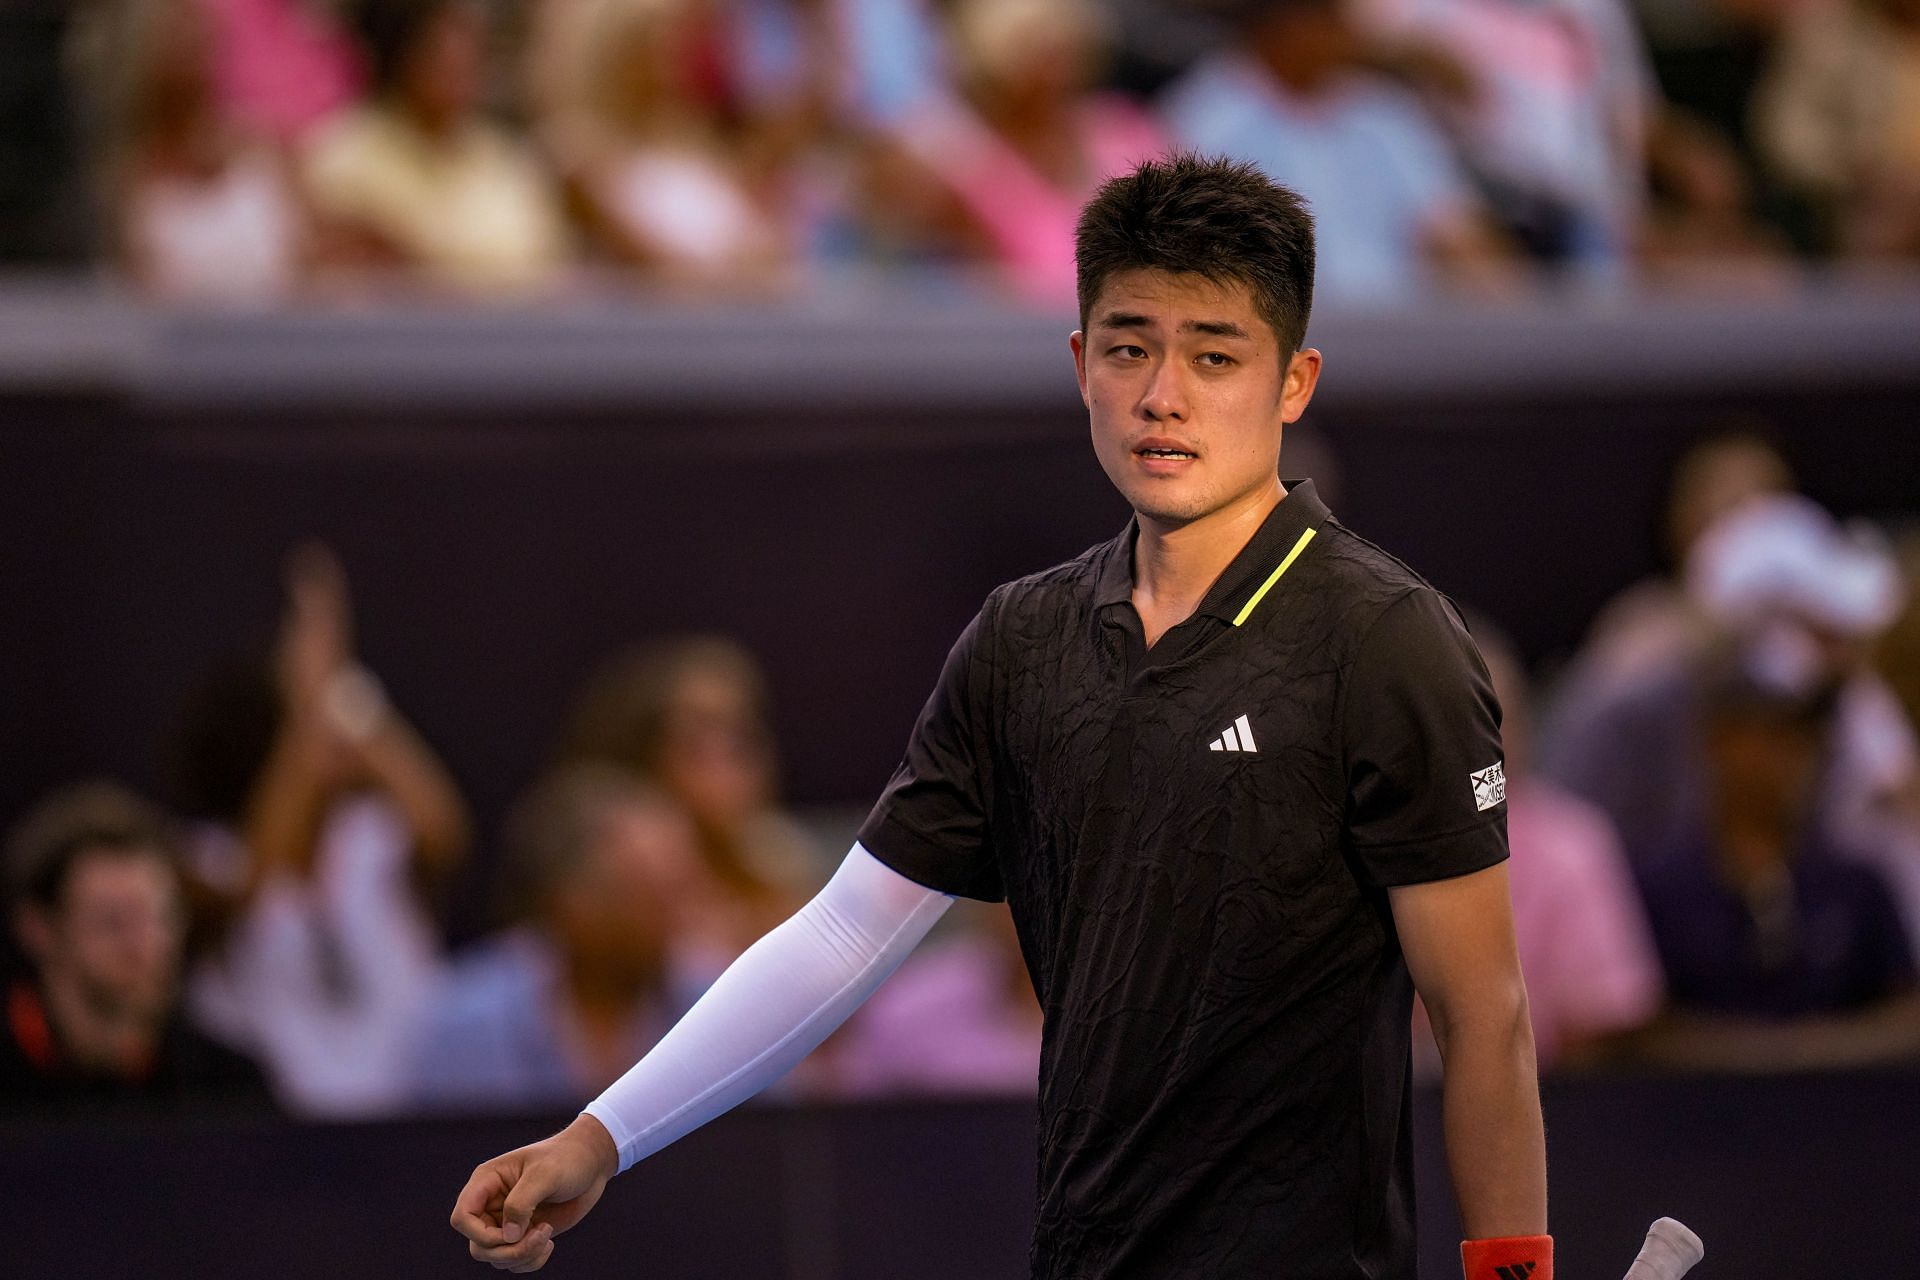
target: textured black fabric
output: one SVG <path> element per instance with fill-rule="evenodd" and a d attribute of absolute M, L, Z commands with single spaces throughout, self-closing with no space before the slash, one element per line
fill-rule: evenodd
<path fill-rule="evenodd" d="M 1031 1271 L 1035 1278 L 1176 1277 L 1413 1277 L 1408 1028 L 1412 993 L 1384 888 L 1473 872 L 1506 857 L 1504 807 L 1469 779 L 1500 761 L 1497 707 L 1485 669 L 1451 606 L 1407 567 L 1335 522 L 1307 483 L 1298 481 L 1194 614 L 1147 650 L 1130 600 L 1133 527 L 1072 562 L 996 590 L 954 648 L 897 773 L 860 833 L 865 848 L 906 876 L 949 893 L 1009 901 L 1046 1019 L 1041 1071 L 1041 1172 Z M 1240 627 L 1232 621 L 1310 526 L 1317 534 Z M 1243 715 L 1253 743 L 1224 739 Z"/>

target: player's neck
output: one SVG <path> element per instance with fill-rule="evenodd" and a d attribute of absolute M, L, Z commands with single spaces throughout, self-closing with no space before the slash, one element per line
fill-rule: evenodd
<path fill-rule="evenodd" d="M 1273 484 L 1198 519 L 1171 525 L 1144 514 L 1139 516 L 1134 551 L 1132 602 L 1142 621 L 1146 642 L 1150 648 L 1167 630 L 1192 616 L 1218 577 L 1248 543 L 1287 492 L 1276 478 Z"/>

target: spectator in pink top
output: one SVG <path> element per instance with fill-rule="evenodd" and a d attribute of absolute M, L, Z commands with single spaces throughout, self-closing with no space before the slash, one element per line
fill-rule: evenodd
<path fill-rule="evenodd" d="M 959 69 L 959 96 L 931 95 L 902 121 L 899 145 L 950 192 L 977 229 L 985 252 L 1021 294 L 1036 302 L 1055 303 L 1070 300 L 1074 292 L 1073 233 L 1081 203 L 1103 179 L 1164 153 L 1169 144 L 1149 114 L 1126 97 L 1093 89 L 1103 63 L 1106 38 L 1097 12 L 1081 0 L 963 0 L 952 14 L 952 37 Z"/>
<path fill-rule="evenodd" d="M 1604 1055 L 1618 1035 L 1644 1025 L 1660 1009 L 1663 981 L 1646 922 L 1612 826 L 1598 809 L 1543 780 L 1526 777 L 1517 792 L 1509 785 L 1509 842 L 1516 855 L 1510 869 L 1512 897 L 1540 1067 L 1577 1066 Z"/>
<path fill-rule="evenodd" d="M 216 92 L 225 112 L 252 130 L 286 144 L 300 140 L 311 127 L 357 99 L 365 78 L 355 47 L 335 15 L 337 6 L 318 0 L 200 0 L 214 26 Z"/>
<path fill-rule="evenodd" d="M 1529 691 L 1524 671 L 1508 643 L 1486 621 L 1474 619 L 1472 631 L 1489 668 L 1503 711 L 1502 735 L 1506 753 L 1510 891 L 1540 1070 L 1588 1065 L 1624 1048 L 1624 1037 L 1648 1024 L 1661 1010 L 1665 988 L 1652 936 L 1616 833 L 1604 812 L 1529 771 Z"/>

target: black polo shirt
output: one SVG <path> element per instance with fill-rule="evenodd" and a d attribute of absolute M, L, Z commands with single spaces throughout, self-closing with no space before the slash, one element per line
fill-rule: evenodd
<path fill-rule="evenodd" d="M 1031 1275 L 1062 1280 L 1132 1277 L 1408 1277 L 1414 1276 L 1409 1080 L 1410 987 L 1385 889 L 1477 871 L 1506 857 L 1499 713 L 1486 670 L 1452 605 L 1402 563 L 1340 525 L 1303 480 L 1290 491 L 1188 619 L 1147 650 L 1131 600 L 1133 527 L 1069 563 L 996 589 L 954 647 L 896 774 L 860 833 L 865 848 L 904 875 L 944 892 L 1010 903 L 1045 1020 L 1040 1086 L 1040 1183 Z"/>

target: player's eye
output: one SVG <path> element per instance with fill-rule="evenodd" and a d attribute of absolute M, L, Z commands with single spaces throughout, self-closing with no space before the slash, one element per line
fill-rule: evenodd
<path fill-rule="evenodd" d="M 1206 352 L 1197 357 L 1198 361 L 1208 368 L 1225 368 L 1233 363 L 1232 357 L 1220 352 Z"/>
<path fill-rule="evenodd" d="M 1110 349 L 1110 354 L 1123 359 L 1144 359 L 1147 353 L 1143 348 L 1135 344 L 1122 344 Z"/>

